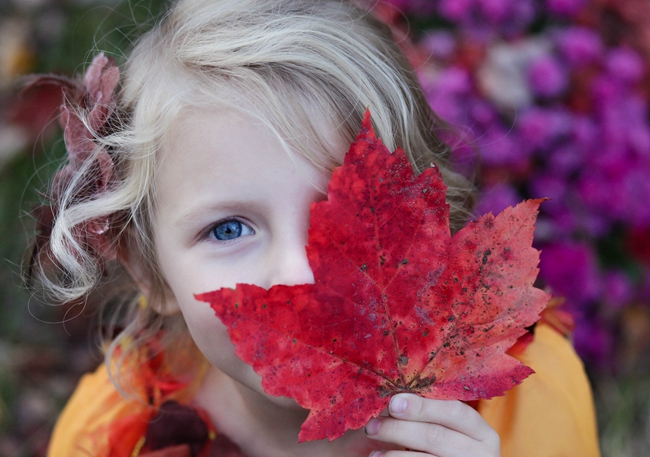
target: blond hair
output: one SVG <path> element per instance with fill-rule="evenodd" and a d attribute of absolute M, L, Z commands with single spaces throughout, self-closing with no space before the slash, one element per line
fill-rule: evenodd
<path fill-rule="evenodd" d="M 414 73 L 392 39 L 389 29 L 368 13 L 344 1 L 331 0 L 183 0 L 174 6 L 159 25 L 139 39 L 125 65 L 118 108 L 111 121 L 112 133 L 96 139 L 98 145 L 110 150 L 118 171 L 119 181 L 111 190 L 91 200 L 76 202 L 71 198 L 59 204 L 59 213 L 51 236 L 50 251 L 65 273 L 66 283 L 45 283 L 62 299 L 69 300 L 84 296 L 101 282 L 102 264 L 74 240 L 73 227 L 99 215 L 121 214 L 131 242 L 150 267 L 153 292 L 164 293 L 165 282 L 156 263 L 152 225 L 156 191 L 156 174 L 159 151 L 171 124 L 185 109 L 198 106 L 238 107 L 263 120 L 288 145 L 323 171 L 330 172 L 343 158 L 334 155 L 322 130 L 323 121 L 335 127 L 344 142 L 350 143 L 354 140 L 365 110 L 369 106 L 376 132 L 390 150 L 401 146 L 419 172 L 434 163 L 440 168 L 448 188 L 452 230 L 457 230 L 464 224 L 471 209 L 472 187 L 466 179 L 452 171 L 449 164 L 450 149 L 436 135 L 435 130 L 444 126 L 428 106 Z M 138 307 L 133 299 L 125 318 L 129 323 L 121 336 L 145 340 L 164 325 L 165 320 L 149 308 Z M 320 146 L 315 149 L 305 148 L 307 137 Z M 74 189 L 68 189 L 63 195 L 74 195 Z M 71 184 L 82 186 L 81 178 Z"/>

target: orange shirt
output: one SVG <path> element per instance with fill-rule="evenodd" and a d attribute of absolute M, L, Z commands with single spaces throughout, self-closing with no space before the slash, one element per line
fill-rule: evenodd
<path fill-rule="evenodd" d="M 533 342 L 520 354 L 514 356 L 537 372 L 503 396 L 478 402 L 478 411 L 499 434 L 501 438 L 502 457 L 599 457 L 594 408 L 590 388 L 582 364 L 567 339 L 547 325 L 537 325 Z M 98 456 L 96 450 L 106 445 L 100 441 L 107 438 L 100 432 L 116 421 L 144 410 L 146 406 L 137 398 L 126 399 L 115 389 L 108 376 L 106 368 L 102 365 L 93 373 L 85 375 L 62 413 L 55 427 L 48 452 L 48 457 L 79 457 Z"/>

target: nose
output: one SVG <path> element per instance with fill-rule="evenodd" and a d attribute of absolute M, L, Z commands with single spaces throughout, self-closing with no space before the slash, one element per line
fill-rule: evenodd
<path fill-rule="evenodd" d="M 314 284 L 314 276 L 308 261 L 305 247 L 306 239 L 300 240 L 295 239 L 276 243 L 270 253 L 267 265 L 269 273 L 269 287 L 275 285 L 283 285 Z"/>

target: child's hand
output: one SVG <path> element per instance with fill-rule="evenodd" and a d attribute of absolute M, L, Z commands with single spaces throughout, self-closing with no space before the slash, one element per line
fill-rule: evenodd
<path fill-rule="evenodd" d="M 500 440 L 498 435 L 473 408 L 459 401 L 437 400 L 423 398 L 413 394 L 399 394 L 392 398 L 388 408 L 390 416 L 371 419 L 365 428 L 369 438 L 402 446 L 410 450 L 373 451 L 370 457 L 405 457 L 409 456 L 464 457 L 500 457 Z"/>

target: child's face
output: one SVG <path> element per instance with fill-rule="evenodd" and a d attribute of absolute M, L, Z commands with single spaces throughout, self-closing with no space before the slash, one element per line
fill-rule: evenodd
<path fill-rule="evenodd" d="M 206 110 L 194 109 L 174 124 L 164 149 L 157 179 L 158 190 L 154 224 L 155 242 L 162 272 L 183 314 L 194 340 L 212 364 L 233 378 L 261 392 L 259 378 L 250 367 L 236 357 L 225 328 L 208 305 L 195 299 L 194 294 L 245 283 L 254 284 L 267 288 L 275 284 L 297 284 L 313 282 L 314 278 L 306 257 L 310 204 L 326 197 L 318 188 L 325 189 L 328 177 L 296 154 L 290 157 L 273 134 L 258 121 L 231 110 Z M 339 141 L 333 145 L 343 156 L 346 146 Z"/>

